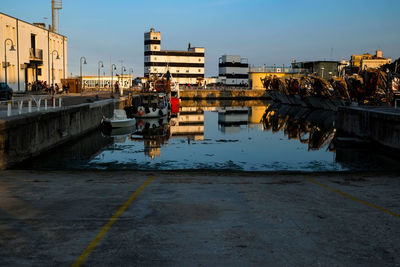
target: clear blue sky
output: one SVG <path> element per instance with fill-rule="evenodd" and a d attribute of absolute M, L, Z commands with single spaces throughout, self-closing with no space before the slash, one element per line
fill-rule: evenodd
<path fill-rule="evenodd" d="M 79 57 L 85 55 L 89 63 L 84 69 L 85 74 L 97 74 L 97 61 L 104 60 L 106 73 L 109 72 L 110 59 L 119 66 L 122 59 L 127 69 L 134 67 L 136 75 L 143 75 L 143 33 L 153 27 L 162 32 L 162 49 L 185 50 L 189 41 L 194 46 L 202 46 L 206 48 L 206 76 L 217 75 L 218 58 L 224 54 L 235 54 L 248 58 L 250 65 L 289 65 L 292 60 L 349 59 L 350 54 L 368 52 L 373 53 L 377 49 L 382 49 L 385 56 L 396 58 L 400 57 L 400 22 L 399 18 L 400 0 L 338 0 L 334 1 L 314 0 L 287 0 L 283 1 L 255 0 L 227 0 L 177 1 L 96 0 L 63 0 L 63 9 L 60 13 L 60 21 L 59 32 L 68 37 L 68 72 L 76 75 L 79 70 Z M 1 0 L 1 12 L 8 14 L 29 22 L 37 22 L 44 21 L 43 17 L 47 17 L 46 23 L 51 22 L 51 0 Z"/>

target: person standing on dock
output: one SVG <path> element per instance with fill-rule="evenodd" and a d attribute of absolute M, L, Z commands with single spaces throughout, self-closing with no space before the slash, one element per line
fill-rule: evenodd
<path fill-rule="evenodd" d="M 118 95 L 119 91 L 119 83 L 120 82 L 116 81 L 114 86 L 115 90 L 115 94 L 116 92 Z"/>

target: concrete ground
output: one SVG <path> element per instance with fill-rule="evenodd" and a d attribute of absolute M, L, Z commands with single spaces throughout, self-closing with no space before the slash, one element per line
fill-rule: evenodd
<path fill-rule="evenodd" d="M 98 99 L 111 99 L 111 92 L 87 92 L 83 94 L 72 93 L 68 94 L 56 95 L 56 109 L 60 108 L 59 107 L 59 97 L 63 98 L 62 99 L 62 107 L 70 106 L 92 102 Z M 29 95 L 21 94 L 13 98 L 12 113 L 11 111 L 12 116 L 19 116 L 19 111 L 18 104 L 22 99 L 24 104 L 22 110 L 22 114 L 28 113 L 28 101 Z M 41 112 L 45 111 L 45 106 L 44 99 L 47 97 L 48 101 L 47 105 L 49 110 L 53 110 L 51 96 L 49 95 L 32 95 L 37 99 L 42 98 L 40 110 Z M 7 105 L 7 101 L 0 101 L 0 118 L 4 118 L 8 117 Z M 33 100 L 32 104 L 31 113 L 38 112 L 36 104 Z M 118 94 L 114 94 L 114 98 L 119 98 Z"/>
<path fill-rule="evenodd" d="M 295 174 L 207 172 L 166 172 L 158 173 L 136 172 L 103 172 L 99 171 L 71 172 L 3 171 L 0 175 L 0 266 L 69 266 L 75 262 L 84 266 L 317 266 L 400 266 L 400 180 L 398 175 L 354 174 Z M 115 223 L 108 223 L 113 216 Z M 143 184 L 142 190 L 135 194 Z"/>

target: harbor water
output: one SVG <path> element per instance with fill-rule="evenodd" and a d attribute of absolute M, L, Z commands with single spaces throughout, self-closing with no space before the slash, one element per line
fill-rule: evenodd
<path fill-rule="evenodd" d="M 179 113 L 160 119 L 137 120 L 134 127 L 126 129 L 119 129 L 109 132 L 97 131 L 22 164 L 16 168 L 47 170 L 74 169 L 113 170 L 196 170 L 202 169 L 213 170 L 267 171 L 351 171 L 355 170 L 380 171 L 393 171 L 399 169 L 399 160 L 382 151 L 373 150 L 368 144 L 349 145 L 336 137 L 335 121 L 336 113 L 328 111 L 312 110 L 298 107 L 278 106 L 269 102 L 244 103 L 240 106 L 197 105 L 181 107 Z"/>

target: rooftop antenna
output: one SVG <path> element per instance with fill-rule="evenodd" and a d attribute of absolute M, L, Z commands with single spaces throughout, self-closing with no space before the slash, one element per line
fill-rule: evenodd
<path fill-rule="evenodd" d="M 51 0 L 52 8 L 52 23 L 51 30 L 52 32 L 56 32 L 57 31 L 56 20 L 58 14 L 58 10 L 61 10 L 62 8 L 62 0 Z"/>

